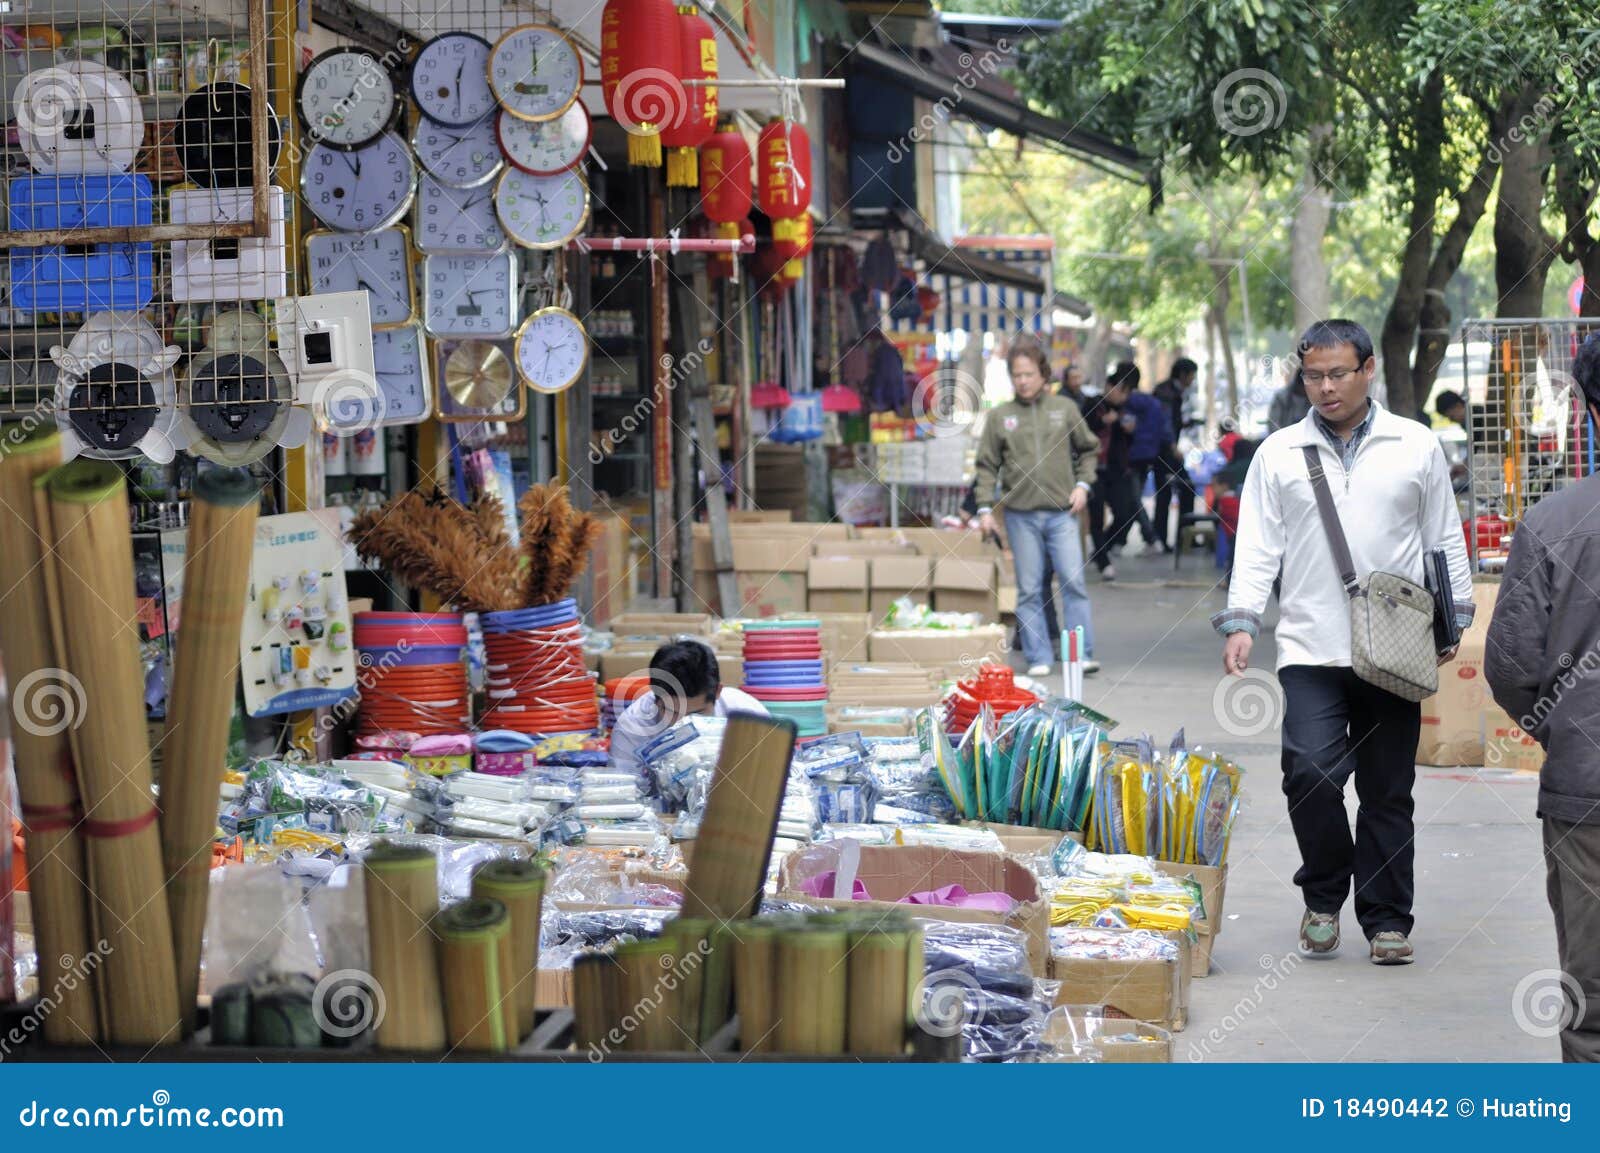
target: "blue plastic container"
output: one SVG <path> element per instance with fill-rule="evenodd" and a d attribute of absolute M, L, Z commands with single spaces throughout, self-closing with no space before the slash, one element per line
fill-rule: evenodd
<path fill-rule="evenodd" d="M 26 312 L 138 311 L 150 306 L 154 293 L 153 245 L 149 242 L 90 245 L 86 251 L 71 251 L 64 245 L 9 250 L 10 305 Z M 8 225 L 14 231 L 85 227 L 148 226 L 153 222 L 153 194 L 148 178 L 136 172 L 98 175 L 18 177 L 9 183 Z"/>

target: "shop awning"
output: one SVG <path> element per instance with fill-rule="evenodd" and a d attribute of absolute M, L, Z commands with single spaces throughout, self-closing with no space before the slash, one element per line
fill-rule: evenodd
<path fill-rule="evenodd" d="M 935 49 L 906 49 L 863 42 L 846 46 L 852 63 L 883 74 L 955 116 L 966 117 L 985 127 L 1000 129 L 1083 157 L 1112 164 L 1130 179 L 1145 180 L 1153 163 L 1134 149 L 1095 133 L 1031 110 L 1018 92 L 995 74 L 1003 62 L 997 57 L 993 68 L 985 66 L 983 57 L 947 44 Z"/>
<path fill-rule="evenodd" d="M 896 331 L 920 330 L 981 332 L 1049 331 L 1053 310 L 1062 305 L 1052 283 L 1054 240 L 1047 236 L 966 236 L 946 244 L 914 213 L 902 208 L 894 213 L 891 226 L 906 230 L 910 238 L 910 256 L 922 266 L 916 281 L 940 294 L 940 305 L 929 321 L 895 320 L 893 326 Z M 1084 316 L 1089 310 L 1074 300 Z"/>

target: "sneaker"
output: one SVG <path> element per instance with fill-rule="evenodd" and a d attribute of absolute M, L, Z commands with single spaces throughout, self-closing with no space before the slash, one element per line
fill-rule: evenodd
<path fill-rule="evenodd" d="M 1406 935 L 1398 931 L 1385 931 L 1375 934 L 1370 943 L 1371 949 L 1370 958 L 1374 965 L 1402 965 L 1414 963 L 1413 950 Z"/>
<path fill-rule="evenodd" d="M 1029 667 L 1027 671 L 1027 676 L 1035 678 L 1041 678 L 1050 675 L 1052 670 L 1052 666 L 1048 664 L 1036 664 Z"/>
<path fill-rule="evenodd" d="M 1106 564 L 1100 571 L 1100 577 L 1103 582 L 1114 582 L 1116 579 L 1116 571 L 1115 566 L 1111 564 Z"/>
<path fill-rule="evenodd" d="M 1100 663 L 1091 658 L 1082 661 L 1082 672 L 1086 675 L 1091 675 L 1097 673 L 1101 667 Z"/>
<path fill-rule="evenodd" d="M 1301 922 L 1299 938 L 1299 953 L 1306 957 L 1329 956 L 1336 952 L 1340 944 L 1338 914 L 1317 913 L 1306 909 Z"/>

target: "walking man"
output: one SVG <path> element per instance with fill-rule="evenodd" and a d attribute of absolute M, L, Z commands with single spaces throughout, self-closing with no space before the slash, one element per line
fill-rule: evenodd
<path fill-rule="evenodd" d="M 1035 344 L 1018 342 L 1006 354 L 1015 398 L 988 413 L 976 460 L 976 493 L 983 532 L 994 532 L 993 508 L 1003 508 L 1007 540 L 1014 555 L 1017 579 L 1019 632 L 1030 676 L 1048 676 L 1057 651 L 1056 639 L 1047 632 L 1044 613 L 1046 554 L 1061 585 L 1065 628 L 1084 628 L 1084 672 L 1096 671 L 1092 628 L 1078 521 L 1094 481 L 1099 443 L 1071 399 L 1045 391 L 1050 372 L 1044 352 Z"/>
<path fill-rule="evenodd" d="M 1198 365 L 1191 359 L 1182 356 L 1173 363 L 1169 378 L 1155 386 L 1153 395 L 1167 410 L 1174 439 L 1155 461 L 1156 486 L 1153 524 L 1156 538 L 1165 551 L 1169 548 L 1168 529 L 1169 509 L 1175 497 L 1181 526 L 1183 517 L 1191 515 L 1194 511 L 1195 493 L 1177 443 L 1184 429 L 1186 398 L 1198 375 Z"/>
<path fill-rule="evenodd" d="M 1535 504 L 1517 527 L 1487 638 L 1485 673 L 1495 699 L 1545 750 L 1537 809 L 1542 821 L 1548 900 L 1554 915 L 1565 1007 L 1561 1040 L 1564 1061 L 1600 1062 L 1600 758 L 1596 752 L 1596 716 L 1600 714 L 1600 683 L 1592 675 L 1600 644 L 1600 609 L 1593 591 L 1600 583 L 1600 536 L 1600 476 L 1592 476 Z M 1600 336 L 1591 335 L 1579 349 L 1572 369 L 1589 413 L 1600 419 Z"/>
<path fill-rule="evenodd" d="M 1285 699 L 1282 739 L 1283 788 L 1302 860 L 1294 879 L 1304 899 L 1299 950 L 1310 957 L 1331 955 L 1340 944 L 1339 914 L 1354 885 L 1354 910 L 1375 964 L 1409 964 L 1413 958 L 1413 797 L 1421 706 L 1363 681 L 1352 670 L 1349 599 L 1324 528 L 1305 447 L 1311 448 L 1330 490 L 1359 582 L 1372 572 L 1394 573 L 1422 585 L 1426 552 L 1445 550 L 1460 626 L 1472 621 L 1471 581 L 1461 528 L 1443 451 L 1429 430 L 1381 408 L 1368 394 L 1376 366 L 1371 338 L 1361 326 L 1346 319 L 1312 324 L 1299 343 L 1304 388 L 1311 410 L 1301 421 L 1267 437 L 1251 463 L 1242 496 L 1228 608 L 1212 619 L 1224 639 L 1224 673 L 1243 675 L 1275 581 L 1281 571 L 1280 619 L 1276 631 L 1278 675 Z M 1354 774 L 1359 804 L 1353 840 L 1346 815 L 1343 785 Z"/>

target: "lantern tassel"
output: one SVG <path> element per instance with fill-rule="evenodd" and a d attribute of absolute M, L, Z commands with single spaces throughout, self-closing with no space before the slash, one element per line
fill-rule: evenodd
<path fill-rule="evenodd" d="M 647 135 L 628 133 L 628 157 L 630 165 L 635 166 L 656 168 L 662 166 L 662 151 L 659 133 L 654 132 Z"/>
<path fill-rule="evenodd" d="M 694 147 L 679 147 L 670 149 L 667 156 L 667 186 L 672 187 L 696 188 L 699 184 L 698 153 Z"/>

